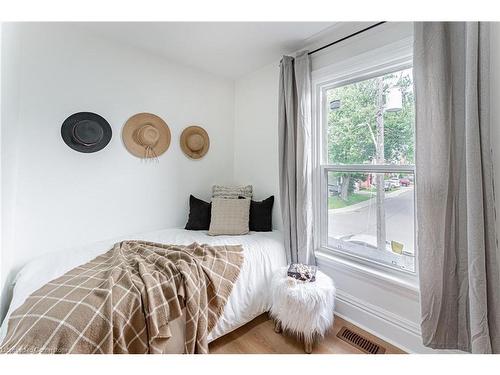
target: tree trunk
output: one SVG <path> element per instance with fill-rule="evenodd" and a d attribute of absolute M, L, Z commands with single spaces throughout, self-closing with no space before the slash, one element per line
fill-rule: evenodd
<path fill-rule="evenodd" d="M 381 250 L 385 250 L 386 246 L 386 232 L 385 211 L 384 202 L 385 196 L 384 173 L 376 173 L 377 192 L 376 196 L 377 212 L 377 247 Z M 383 101 L 383 78 L 379 78 L 378 87 L 378 109 L 376 119 L 377 129 L 376 133 L 377 137 L 376 156 L 377 164 L 381 165 L 385 164 L 384 135 Z"/>
<path fill-rule="evenodd" d="M 342 178 L 341 192 L 340 196 L 342 200 L 347 201 L 349 193 L 349 188 L 350 176 L 348 175 L 344 175 Z"/>

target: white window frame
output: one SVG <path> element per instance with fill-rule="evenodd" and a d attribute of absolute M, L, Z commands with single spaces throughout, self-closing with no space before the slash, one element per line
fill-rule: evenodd
<path fill-rule="evenodd" d="M 354 268 L 365 273 L 373 273 L 375 276 L 385 278 L 394 282 L 418 289 L 418 261 L 415 266 L 415 272 L 404 271 L 376 261 L 328 246 L 327 176 L 328 171 L 370 172 L 396 172 L 413 174 L 416 182 L 415 165 L 332 165 L 327 163 L 327 129 L 325 125 L 327 113 L 326 92 L 330 89 L 379 76 L 396 71 L 411 68 L 413 59 L 412 50 L 412 37 L 345 60 L 337 62 L 313 73 L 313 98 L 313 193 L 314 219 L 319 225 L 314 225 L 314 238 L 316 255 L 324 260 L 333 261 L 345 267 Z M 419 256 L 415 242 L 414 246 L 415 260 Z M 414 222 L 414 238 L 416 243 L 416 216 Z M 416 215 L 416 202 L 414 197 L 414 214 Z"/>

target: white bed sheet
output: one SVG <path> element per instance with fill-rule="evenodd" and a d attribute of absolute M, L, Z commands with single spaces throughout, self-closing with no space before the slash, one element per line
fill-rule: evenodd
<path fill-rule="evenodd" d="M 244 252 L 244 262 L 238 279 L 234 286 L 223 313 L 214 329 L 210 333 L 208 338 L 209 342 L 238 328 L 269 309 L 270 298 L 268 286 L 275 270 L 287 264 L 282 233 L 278 231 L 268 232 L 251 232 L 247 235 L 237 236 L 209 236 L 206 231 L 190 231 L 182 229 L 168 229 L 152 232 L 121 237 L 44 255 L 26 264 L 16 276 L 12 300 L 0 330 L 0 343 L 5 337 L 10 314 L 21 305 L 29 295 L 48 282 L 62 275 L 73 268 L 84 263 L 109 250 L 114 243 L 127 239 L 143 240 L 167 244 L 187 245 L 196 242 L 201 244 L 218 245 L 242 245 Z M 181 351 L 183 340 L 183 318 L 172 331 L 175 337 L 169 352 L 177 352 Z"/>

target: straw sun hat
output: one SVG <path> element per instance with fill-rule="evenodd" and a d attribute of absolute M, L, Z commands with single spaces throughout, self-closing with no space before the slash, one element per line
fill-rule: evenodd
<path fill-rule="evenodd" d="M 203 157 L 209 150 L 210 142 L 208 134 L 202 127 L 196 126 L 191 126 L 186 128 L 185 128 L 181 135 L 180 141 L 180 145 L 183 152 L 190 158 L 195 159 L 199 159 Z"/>
<path fill-rule="evenodd" d="M 129 152 L 134 155 L 141 158 L 156 158 L 165 152 L 169 147 L 171 139 L 171 134 L 168 125 L 159 117 L 150 113 L 138 113 L 129 118 L 123 127 L 122 134 L 123 143 Z"/>

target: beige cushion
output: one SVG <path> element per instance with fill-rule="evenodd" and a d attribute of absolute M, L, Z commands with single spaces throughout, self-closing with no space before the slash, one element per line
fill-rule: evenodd
<path fill-rule="evenodd" d="M 252 198 L 252 189 L 253 191 L 252 185 L 243 186 L 237 187 L 233 187 L 218 185 L 213 185 L 213 191 L 212 198 L 227 198 L 238 199 L 240 196 L 246 198 Z"/>
<path fill-rule="evenodd" d="M 247 234 L 249 231 L 249 223 L 250 199 L 233 199 L 216 198 L 212 199 L 211 220 L 208 235 L 236 235 Z"/>

